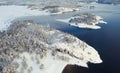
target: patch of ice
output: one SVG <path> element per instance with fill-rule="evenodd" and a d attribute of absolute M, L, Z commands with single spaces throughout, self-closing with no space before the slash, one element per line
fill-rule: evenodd
<path fill-rule="evenodd" d="M 80 27 L 78 28 L 82 28 L 95 29 L 100 29 L 102 27 L 95 25 L 90 25 L 83 23 L 79 23 L 76 25 L 75 23 L 71 23 L 71 26 Z"/>
<path fill-rule="evenodd" d="M 101 23 L 107 24 L 108 23 L 102 20 L 98 22 Z"/>

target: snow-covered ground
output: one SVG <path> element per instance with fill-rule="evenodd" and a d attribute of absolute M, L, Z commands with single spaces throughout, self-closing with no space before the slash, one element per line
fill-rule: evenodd
<path fill-rule="evenodd" d="M 33 36 L 32 38 L 34 39 L 35 36 L 36 41 L 34 42 L 38 42 L 44 45 L 46 49 L 46 54 L 45 52 L 42 59 L 40 56 L 42 53 L 43 52 L 39 52 L 40 49 L 42 49 L 42 47 L 40 48 L 36 48 L 37 51 L 32 52 L 33 53 L 28 52 L 24 52 L 19 55 L 20 57 L 14 60 L 13 62 L 15 62 L 19 63 L 19 65 L 18 70 L 17 68 L 18 73 L 62 73 L 63 70 L 67 64 L 76 65 L 86 67 L 88 67 L 87 63 L 89 62 L 94 63 L 102 63 L 102 61 L 97 51 L 92 47 L 88 45 L 84 42 L 73 36 L 65 33 L 63 33 L 57 30 L 51 29 L 48 26 L 47 28 L 42 26 L 43 27 L 39 28 L 41 26 L 33 25 L 33 23 L 31 27 L 31 24 L 27 26 L 28 27 L 23 29 L 22 32 L 26 32 L 26 35 L 29 36 Z M 39 32 L 43 31 L 41 32 L 45 35 L 44 38 L 44 39 L 48 40 L 46 41 L 37 40 L 40 38 L 36 35 L 32 35 L 29 33 L 33 33 L 35 32 L 37 34 L 38 32 L 38 31 L 35 30 L 39 30 Z M 41 35 L 43 34 L 39 34 L 39 36 Z M 38 52 L 40 53 L 35 53 L 38 51 Z M 31 31 L 31 32 L 29 31 L 30 29 Z M 28 30 L 25 30 L 26 29 Z"/>
<path fill-rule="evenodd" d="M 47 15 L 49 14 L 44 11 L 34 10 L 30 10 L 32 9 L 27 8 L 27 6 L 18 6 L 14 5 L 10 5 L 8 6 L 0 6 L 0 31 L 3 31 L 7 29 L 11 23 L 11 21 L 15 19 L 16 18 L 24 16 L 28 16 L 39 15 Z"/>
<path fill-rule="evenodd" d="M 92 26 L 90 21 L 90 25 L 89 22 L 87 25 L 86 21 L 84 24 L 84 21 L 80 23 L 81 22 L 70 22 L 71 19 L 79 18 L 79 15 L 77 18 L 77 16 L 65 19 L 57 19 L 57 21 L 64 22 L 70 24 L 72 26 L 74 26 L 80 28 L 94 29 L 100 29 L 101 27 L 96 24 L 100 24 L 99 23 L 107 24 L 107 22 L 103 21 L 103 19 L 99 16 L 96 15 L 95 18 L 96 16 L 96 21 L 92 22 Z"/>

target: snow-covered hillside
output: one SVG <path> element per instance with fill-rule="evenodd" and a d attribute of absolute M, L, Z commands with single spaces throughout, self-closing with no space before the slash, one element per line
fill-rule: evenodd
<path fill-rule="evenodd" d="M 9 73 L 13 72 L 18 73 L 62 73 L 62 71 L 67 64 L 77 65 L 85 67 L 89 67 L 87 66 L 87 62 L 96 63 L 101 63 L 102 61 L 98 53 L 95 49 L 88 45 L 84 42 L 73 36 L 66 33 L 61 32 L 52 28 L 39 25 L 36 24 L 32 21 L 19 21 L 14 23 L 13 23 L 6 32 L 1 32 L 0 35 L 0 48 L 2 48 L 0 52 L 0 56 L 2 60 L 0 60 L 2 71 L 4 73 L 8 72 Z"/>

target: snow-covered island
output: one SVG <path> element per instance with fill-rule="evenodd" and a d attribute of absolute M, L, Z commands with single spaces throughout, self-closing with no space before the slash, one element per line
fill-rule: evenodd
<path fill-rule="evenodd" d="M 107 24 L 107 22 L 103 21 L 102 17 L 92 14 L 88 13 L 83 13 L 85 14 L 78 14 L 70 18 L 66 19 L 57 19 L 57 21 L 61 21 L 69 24 L 72 26 L 78 27 L 81 28 L 94 29 L 100 29 L 101 27 L 95 24 L 97 24 L 102 23 Z"/>
<path fill-rule="evenodd" d="M 92 47 L 88 45 L 84 42 L 77 38 L 69 34 L 61 32 L 52 28 L 44 26 L 39 25 L 30 20 L 23 21 L 19 21 L 12 23 L 12 19 L 13 20 L 16 18 L 24 16 L 43 15 L 48 15 L 50 14 L 43 11 L 33 10 L 32 10 L 26 6 L 23 6 L 9 5 L 7 6 L 0 6 L 0 12 L 1 10 L 0 17 L 0 73 L 62 73 L 62 71 L 67 64 L 77 65 L 85 67 L 89 67 L 87 65 L 88 62 L 95 63 L 102 63 L 102 61 L 97 51 Z"/>
<path fill-rule="evenodd" d="M 92 47 L 88 45 L 84 42 L 73 36 L 69 34 L 65 33 L 59 31 L 46 26 L 42 26 L 34 23 L 33 21 L 27 20 L 25 21 L 19 21 L 12 23 L 8 29 L 8 30 L 5 31 L 0 33 L 0 60 L 0 65 L 2 69 L 1 72 L 4 73 L 62 73 L 62 71 L 67 64 L 77 65 L 85 67 L 89 67 L 87 65 L 88 62 L 95 63 L 101 63 L 102 61 L 97 51 Z"/>
<path fill-rule="evenodd" d="M 80 9 L 78 8 L 66 7 L 54 6 L 47 6 L 43 8 L 42 9 L 50 13 L 55 14 L 60 14 L 68 12 L 77 11 Z"/>
<path fill-rule="evenodd" d="M 70 12 L 77 11 L 81 10 L 79 8 L 75 7 L 68 7 L 56 5 L 49 5 L 40 7 L 42 6 L 40 5 L 33 5 L 29 6 L 29 8 L 33 9 L 37 9 L 40 10 L 45 11 L 51 14 L 60 14 Z"/>

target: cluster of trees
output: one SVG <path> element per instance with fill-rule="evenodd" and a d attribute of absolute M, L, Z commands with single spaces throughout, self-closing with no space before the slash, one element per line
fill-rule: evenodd
<path fill-rule="evenodd" d="M 11 64 L 15 58 L 19 58 L 19 55 L 24 52 L 32 53 L 35 52 L 41 56 L 40 58 L 44 58 L 42 57 L 46 56 L 46 50 L 47 52 L 45 44 L 41 43 L 42 40 L 39 39 L 41 38 L 40 35 L 43 35 L 38 31 L 36 30 L 41 30 L 40 27 L 36 26 L 37 27 L 40 29 L 34 29 L 34 27 L 35 27 L 33 22 L 31 21 L 24 21 L 22 22 L 17 22 L 13 23 L 8 30 L 9 31 L 1 32 L 0 35 L 0 66 L 1 68 L 0 73 L 17 73 L 15 69 L 18 67 L 15 67 L 15 68 L 11 66 Z M 26 65 L 25 61 L 24 64 L 25 66 L 23 67 L 26 67 Z M 46 37 L 44 36 L 41 37 L 45 37 L 43 39 Z M 10 66 L 12 67 L 9 67 Z"/>
<path fill-rule="evenodd" d="M 72 23 L 77 23 L 75 24 L 80 23 L 85 23 L 89 25 L 93 25 L 93 23 L 95 23 L 99 21 L 96 16 L 96 15 L 91 14 L 87 13 L 83 14 L 77 15 L 75 17 L 70 19 L 69 22 Z"/>

